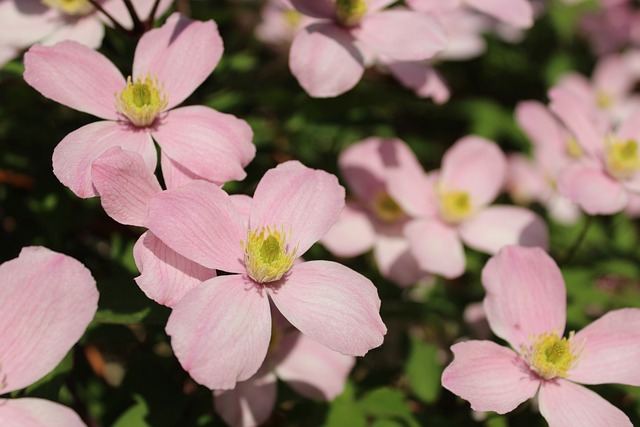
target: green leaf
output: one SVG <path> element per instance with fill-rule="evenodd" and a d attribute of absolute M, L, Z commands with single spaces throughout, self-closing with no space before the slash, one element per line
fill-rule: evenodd
<path fill-rule="evenodd" d="M 441 384 L 440 380 L 442 372 L 442 368 L 437 358 L 438 347 L 430 343 L 425 343 L 418 338 L 412 337 L 409 358 L 405 366 L 405 372 L 407 376 L 411 390 L 420 400 L 426 403 L 433 403 L 438 399 L 441 389 Z"/>
<path fill-rule="evenodd" d="M 361 407 L 366 414 L 378 418 L 396 418 L 400 419 L 407 425 L 411 427 L 415 426 L 419 426 L 407 404 L 405 395 L 402 391 L 395 389 L 384 387 L 372 391 L 366 394 L 359 402 Z"/>
<path fill-rule="evenodd" d="M 145 419 L 149 412 L 148 406 L 142 397 L 138 395 L 134 395 L 135 401 L 137 402 L 126 411 L 117 419 L 113 425 L 113 427 L 149 427 L 149 425 Z"/>

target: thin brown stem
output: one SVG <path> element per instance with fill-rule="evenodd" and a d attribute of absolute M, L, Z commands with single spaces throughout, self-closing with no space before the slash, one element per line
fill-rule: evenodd
<path fill-rule="evenodd" d="M 145 29 L 146 31 L 150 30 L 153 26 L 158 7 L 159 7 L 160 0 L 155 0 L 154 4 L 151 10 L 149 15 L 146 19 L 144 23 Z"/>
<path fill-rule="evenodd" d="M 131 0 L 123 0 L 126 7 L 131 17 L 133 23 L 133 27 L 130 31 L 135 35 L 140 35 L 144 34 L 145 30 L 145 24 L 141 20 L 136 12 Z"/>
<path fill-rule="evenodd" d="M 131 35 L 131 31 L 122 26 L 122 25 L 101 6 L 97 0 L 88 0 L 91 5 L 95 7 L 95 8 L 109 19 L 116 29 L 125 33 L 129 35 Z"/>

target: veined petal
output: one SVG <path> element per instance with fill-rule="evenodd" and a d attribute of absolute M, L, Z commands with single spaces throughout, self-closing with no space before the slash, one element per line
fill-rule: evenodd
<path fill-rule="evenodd" d="M 398 167 L 388 171 L 387 179 L 388 191 L 390 195 L 400 206 L 405 212 L 414 217 L 420 217 L 436 215 L 438 210 L 435 192 L 435 175 L 426 173 L 416 157 L 412 153 L 411 158 Z"/>
<path fill-rule="evenodd" d="M 41 44 L 47 46 L 68 40 L 77 42 L 94 49 L 98 49 L 102 43 L 104 37 L 105 31 L 103 24 L 94 17 L 96 16 L 91 14 L 84 16 L 65 20 L 65 23 L 42 40 Z"/>
<path fill-rule="evenodd" d="M 519 351 L 523 345 L 528 345 L 532 336 L 554 332 L 562 336 L 565 327 L 566 313 L 566 288 L 560 270 L 551 257 L 539 248 L 530 248 L 515 246 L 507 246 L 488 261 L 482 272 L 482 282 L 486 292 L 484 306 L 491 329 L 498 336 L 508 341 L 513 348 Z"/>
<path fill-rule="evenodd" d="M 127 124 L 109 121 L 101 121 L 86 125 L 68 134 L 54 149 L 52 161 L 54 173 L 61 183 L 70 188 L 78 197 L 85 198 L 99 195 L 92 183 L 91 168 L 92 162 L 110 148 L 118 146 L 125 150 L 136 152 L 141 155 L 150 172 L 155 170 L 157 159 L 156 151 L 150 136 L 146 129 L 138 129 Z"/>
<path fill-rule="evenodd" d="M 458 235 L 457 229 L 434 219 L 425 219 L 409 222 L 405 228 L 405 235 L 409 242 L 411 251 L 421 269 L 432 274 L 437 274 L 450 279 L 458 277 L 464 273 L 466 265 L 466 260 L 462 243 Z"/>
<path fill-rule="evenodd" d="M 14 399 L 0 399 L 0 424 L 4 427 L 85 427 L 87 426 L 76 413 L 70 408 L 54 402 L 38 398 L 18 398 Z"/>
<path fill-rule="evenodd" d="M 533 375 L 528 366 L 518 354 L 509 349 L 489 341 L 466 341 L 454 345 L 450 348 L 454 354 L 454 360 L 444 371 L 442 375 L 442 384 L 444 388 L 470 402 L 471 408 L 477 411 L 491 411 L 503 414 L 511 411 L 523 402 L 535 395 L 540 385 L 540 380 Z"/>
<path fill-rule="evenodd" d="M 325 261 L 310 261 L 295 265 L 289 271 L 279 282 L 274 282 L 266 288 L 277 308 L 289 322 L 304 334 L 335 351 L 345 354 L 361 356 L 382 343 L 386 328 L 379 315 L 380 300 L 375 287 L 368 279 L 356 272 L 337 263 Z"/>
<path fill-rule="evenodd" d="M 366 212 L 359 206 L 348 201 L 337 221 L 329 230 L 319 242 L 333 254 L 339 257 L 352 257 L 360 255 L 366 252 L 372 248 L 375 240 L 375 232 L 371 220 Z"/>
<path fill-rule="evenodd" d="M 211 389 L 234 389 L 236 382 L 247 380 L 257 372 L 265 359 L 271 335 L 271 319 L 269 303 L 266 293 L 252 281 L 239 275 L 227 275 L 208 280 L 187 293 L 174 308 L 168 320 L 166 331 L 171 338 L 171 344 L 174 352 L 183 367 L 195 381 Z"/>
<path fill-rule="evenodd" d="M 450 92 L 444 79 L 432 66 L 423 61 L 394 61 L 386 64 L 393 75 L 404 86 L 414 91 L 419 97 L 426 98 L 432 98 L 436 104 L 443 104 L 449 100 L 450 96 Z"/>
<path fill-rule="evenodd" d="M 71 108 L 91 114 L 104 119 L 117 120 L 118 116 L 115 104 L 115 94 L 123 89 L 126 83 L 120 72 L 111 61 L 98 52 L 88 47 L 73 41 L 65 41 L 52 46 L 43 46 L 35 45 L 24 55 L 25 69 L 24 77 L 26 82 L 46 97 Z"/>
<path fill-rule="evenodd" d="M 0 353 L 2 357 L 0 371 L 2 378 L 0 390 L 3 394 L 26 387 L 41 378 L 55 367 L 80 338 L 97 310 L 98 293 L 95 282 L 88 269 L 77 260 L 43 247 L 25 247 L 18 257 L 0 265 L 0 276 L 3 282 L 0 288 Z"/>
<path fill-rule="evenodd" d="M 150 74 L 158 79 L 164 86 L 168 99 L 168 104 L 166 109 L 170 109 L 184 101 L 213 71 L 221 57 L 223 50 L 223 43 L 216 24 L 213 20 L 203 22 L 190 19 L 174 12 L 162 27 L 149 31 L 142 36 L 136 48 L 133 65 L 133 78 L 143 78 Z"/>
<path fill-rule="evenodd" d="M 177 188 L 196 180 L 201 179 L 185 167 L 172 159 L 163 152 L 161 152 L 161 165 L 162 175 L 167 189 L 172 189 Z"/>
<path fill-rule="evenodd" d="M 622 211 L 628 205 L 628 194 L 623 185 L 609 176 L 602 170 L 591 165 L 575 164 L 562 169 L 558 177 L 558 186 L 559 192 L 573 202 L 577 204 L 587 213 L 593 215 L 603 214 L 608 215 Z"/>
<path fill-rule="evenodd" d="M 374 257 L 379 270 L 382 275 L 402 287 L 413 285 L 419 280 L 427 276 L 426 272 L 420 268 L 417 261 L 411 252 L 409 242 L 404 235 L 393 236 L 393 235 L 382 234 L 377 237 L 374 248 Z"/>

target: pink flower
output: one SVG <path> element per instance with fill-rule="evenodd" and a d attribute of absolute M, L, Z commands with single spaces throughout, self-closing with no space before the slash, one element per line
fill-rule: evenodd
<path fill-rule="evenodd" d="M 284 47 L 288 48 L 298 30 L 310 24 L 314 19 L 304 15 L 295 10 L 287 0 L 269 0 L 263 7 L 261 13 L 261 21 L 255 30 L 256 37 L 263 42 L 268 44 L 275 48 L 280 48 Z"/>
<path fill-rule="evenodd" d="M 59 43 L 51 47 L 33 46 L 25 56 L 25 80 L 45 96 L 70 107 L 107 119 L 87 125 L 67 135 L 54 150 L 53 157 L 54 175 L 80 197 L 91 197 L 97 195 L 91 181 L 91 162 L 109 148 L 116 146 L 141 154 L 149 170 L 155 170 L 157 157 L 153 139 L 162 147 L 161 160 L 164 179 L 172 186 L 195 179 L 204 179 L 218 183 L 245 178 L 244 167 L 255 155 L 255 147 L 251 144 L 252 132 L 246 122 L 203 106 L 192 106 L 172 109 L 187 98 L 209 75 L 221 57 L 223 44 L 214 21 L 198 22 L 173 14 L 162 27 L 148 32 L 141 38 L 136 49 L 133 67 L 133 77 L 126 80 L 109 60 L 100 54 L 82 45 L 69 41 Z"/>
<path fill-rule="evenodd" d="M 292 43 L 289 64 L 292 72 L 306 92 L 313 97 L 331 97 L 339 95 L 353 88 L 360 81 L 366 65 L 377 60 L 380 56 L 399 61 L 417 61 L 427 59 L 445 47 L 446 41 L 441 27 L 436 21 L 427 15 L 400 8 L 382 10 L 394 1 L 388 0 L 290 0 L 291 4 L 302 14 L 318 19 L 318 21 L 298 31 Z"/>
<path fill-rule="evenodd" d="M 448 149 L 443 158 L 441 170 L 426 175 L 415 157 L 412 166 L 394 170 L 388 181 L 389 194 L 412 219 L 404 228 L 412 253 L 423 270 L 450 278 L 458 277 L 464 273 L 466 263 L 462 242 L 474 249 L 493 254 L 506 245 L 515 243 L 546 248 L 548 243 L 547 227 L 540 217 L 531 211 L 520 207 L 501 205 L 488 206 L 497 196 L 503 186 L 506 169 L 506 158 L 495 143 L 476 136 L 468 136 L 461 139 Z"/>
<path fill-rule="evenodd" d="M 292 161 L 280 165 L 266 173 L 256 188 L 247 223 L 237 211 L 227 194 L 215 185 L 200 181 L 160 193 L 151 200 L 145 225 L 170 248 L 188 259 L 210 269 L 217 269 L 233 273 L 208 280 L 187 293 L 174 307 L 166 328 L 178 360 L 196 381 L 212 389 L 229 389 L 254 375 L 264 361 L 271 336 L 271 302 L 293 326 L 312 339 L 336 351 L 350 355 L 362 355 L 381 344 L 386 330 L 378 312 L 380 303 L 375 286 L 367 279 L 354 271 L 336 263 L 324 261 L 311 261 L 293 265 L 295 260 L 328 231 L 344 206 L 344 191 L 334 176 L 322 171 L 308 169 L 299 163 Z"/>
<path fill-rule="evenodd" d="M 321 240 L 322 244 L 337 257 L 354 257 L 373 249 L 376 264 L 382 275 L 402 286 L 412 285 L 428 274 L 419 268 L 416 261 L 409 251 L 409 244 L 403 233 L 403 228 L 409 218 L 391 197 L 387 187 L 389 172 L 396 168 L 411 167 L 413 155 L 409 147 L 400 139 L 383 139 L 374 137 L 355 143 L 342 152 L 339 158 L 339 165 L 341 174 L 354 194 L 354 199 L 348 201 L 338 220 Z"/>
<path fill-rule="evenodd" d="M 498 20 L 515 27 L 525 29 L 531 27 L 533 23 L 533 9 L 530 1 L 526 0 L 407 0 L 408 5 L 415 10 L 428 11 L 438 8 L 447 7 L 451 9 L 458 8 L 470 8 L 482 13 L 486 14 Z"/>
<path fill-rule="evenodd" d="M 24 247 L 18 258 L 0 264 L 0 312 L 2 316 L 2 336 L 0 340 L 0 393 L 4 395 L 31 385 L 55 368 L 82 335 L 97 310 L 98 293 L 92 274 L 79 262 L 72 258 L 52 251 L 43 247 Z M 37 398 L 18 398 L 14 399 L 0 399 L 0 426 L 39 426 L 76 427 L 85 426 L 78 415 L 67 407 L 60 404 Z"/>
<path fill-rule="evenodd" d="M 566 289 L 560 270 L 551 258 L 539 248 L 506 247 L 488 262 L 481 275 L 486 294 L 484 305 L 491 328 L 496 335 L 508 342 L 512 350 L 489 341 L 471 341 L 455 344 L 452 348 L 455 359 L 443 372 L 442 383 L 444 387 L 471 403 L 472 409 L 479 411 L 492 411 L 503 414 L 513 410 L 524 401 L 537 395 L 541 413 L 551 427 L 584 426 L 633 426 L 626 415 L 592 391 L 575 383 L 590 384 L 617 383 L 640 386 L 640 309 L 623 309 L 610 312 L 577 333 L 561 338 L 565 328 L 566 306 Z"/>
<path fill-rule="evenodd" d="M 277 379 L 280 378 L 301 395 L 311 399 L 324 400 L 331 400 L 342 392 L 347 378 L 355 362 L 354 358 L 333 351 L 300 333 L 275 316 L 274 325 L 285 324 L 275 328 L 268 356 L 256 374 L 246 381 L 236 384 L 235 389 L 226 391 L 214 391 L 216 412 L 232 427 L 256 427 L 267 421 L 273 411 L 277 395 Z"/>

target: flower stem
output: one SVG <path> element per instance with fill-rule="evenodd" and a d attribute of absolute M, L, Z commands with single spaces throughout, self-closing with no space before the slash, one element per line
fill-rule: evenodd
<path fill-rule="evenodd" d="M 122 26 L 116 19 L 112 16 L 101 6 L 97 0 L 88 0 L 91 5 L 95 7 L 95 8 L 109 19 L 116 29 L 130 35 L 131 31 Z"/>
<path fill-rule="evenodd" d="M 576 253 L 578 248 L 584 239 L 591 223 L 593 216 L 587 216 L 579 235 L 563 256 L 559 258 L 558 264 L 563 265 L 570 261 Z"/>

